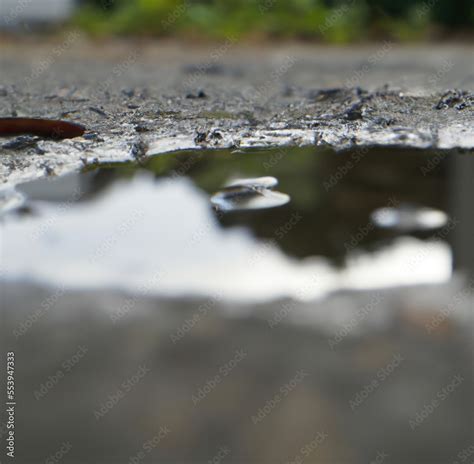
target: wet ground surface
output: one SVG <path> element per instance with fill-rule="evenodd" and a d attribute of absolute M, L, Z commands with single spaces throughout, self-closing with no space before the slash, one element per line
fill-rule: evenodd
<path fill-rule="evenodd" d="M 474 158 L 468 153 L 413 150 L 359 149 L 335 153 L 328 148 L 182 152 L 129 163 L 115 163 L 64 177 L 52 177 L 22 185 L 3 200 L 2 237 L 2 345 L 16 352 L 17 418 L 19 443 L 17 462 L 34 463 L 61 457 L 61 462 L 270 463 L 421 463 L 472 462 L 473 450 L 473 392 L 474 264 L 471 243 L 474 235 L 471 204 Z M 287 202 L 273 203 L 275 193 L 287 195 Z"/>
<path fill-rule="evenodd" d="M 400 47 L 388 42 L 375 46 L 346 49 L 333 47 L 268 45 L 244 48 L 229 40 L 222 45 L 194 47 L 190 45 L 135 43 L 87 44 L 79 33 L 71 33 L 55 43 L 1 43 L 0 117 L 20 116 L 58 118 L 84 123 L 89 130 L 86 136 L 61 142 L 46 141 L 29 137 L 6 139 L 0 144 L 0 182 L 9 185 L 47 175 L 66 173 L 97 162 L 143 159 L 155 154 L 180 149 L 296 145 L 330 145 L 338 149 L 356 145 L 388 145 L 444 149 L 460 147 L 469 150 L 474 147 L 473 118 L 474 87 L 473 48 L 469 44 L 429 47 Z"/>

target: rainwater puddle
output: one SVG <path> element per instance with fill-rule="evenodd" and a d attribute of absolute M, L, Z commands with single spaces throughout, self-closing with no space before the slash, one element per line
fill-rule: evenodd
<path fill-rule="evenodd" d="M 451 278 L 453 266 L 472 271 L 474 267 L 470 246 L 472 227 L 468 190 L 472 194 L 472 182 L 466 173 L 474 170 L 474 158 L 460 154 L 432 154 L 428 152 L 373 149 L 336 153 L 319 149 L 307 148 L 240 152 L 214 151 L 176 153 L 154 157 L 141 166 L 132 163 L 118 164 L 73 175 L 37 181 L 20 186 L 14 196 L 2 201 L 4 210 L 24 196 L 30 214 L 9 214 L 3 217 L 5 279 L 30 280 L 76 288 L 97 288 L 110 287 L 136 291 L 147 281 L 150 293 L 175 297 L 194 295 L 205 296 L 219 292 L 225 298 L 242 301 L 265 301 L 286 297 L 302 300 L 312 300 L 342 289 L 368 289 L 445 282 Z"/>
<path fill-rule="evenodd" d="M 392 463 L 451 462 L 472 444 L 472 319 L 474 279 L 468 283 L 460 274 L 473 271 L 473 199 L 474 158 L 465 155 L 379 150 L 338 153 L 311 148 L 246 152 L 204 151 L 157 156 L 142 165 L 120 164 L 72 175 L 32 182 L 2 196 L 1 340 L 16 356 L 16 391 L 22 403 L 15 416 L 27 446 L 18 446 L 18 462 L 51 462 L 63 443 L 71 443 L 63 462 L 94 463 L 111 462 L 264 464 L 279 462 L 302 462 L 311 453 L 311 462 L 355 464 L 386 461 Z M 445 400 L 425 417 L 426 407 L 442 394 Z M 154 446 L 149 455 L 142 453 L 149 442 Z"/>

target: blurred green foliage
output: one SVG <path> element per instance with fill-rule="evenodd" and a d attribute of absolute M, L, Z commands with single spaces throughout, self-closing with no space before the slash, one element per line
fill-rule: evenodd
<path fill-rule="evenodd" d="M 97 35 L 120 35 L 185 36 L 221 39 L 226 38 L 239 39 L 244 37 L 257 38 L 288 38 L 311 39 L 334 43 L 344 43 L 364 39 L 387 37 L 401 40 L 422 38 L 434 30 L 446 32 L 453 31 L 474 30 L 474 0 L 468 0 L 297 0 L 85 0 L 75 22 L 86 30 Z"/>

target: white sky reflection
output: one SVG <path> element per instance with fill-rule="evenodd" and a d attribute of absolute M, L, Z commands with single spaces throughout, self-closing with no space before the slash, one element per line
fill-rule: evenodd
<path fill-rule="evenodd" d="M 336 269 L 323 257 L 308 258 L 302 261 L 288 257 L 275 245 L 259 240 L 244 228 L 221 228 L 211 210 L 208 196 L 185 178 L 156 181 L 145 174 L 130 180 L 117 181 L 93 201 L 73 204 L 36 203 L 40 212 L 37 216 L 6 217 L 2 226 L 2 265 L 5 279 L 29 279 L 53 285 L 63 285 L 73 288 L 96 288 L 111 287 L 134 291 L 146 291 L 151 294 L 173 296 L 194 295 L 205 296 L 219 294 L 226 299 L 247 302 L 262 301 L 284 297 L 306 300 L 323 297 L 329 292 L 343 288 L 371 288 L 444 282 L 451 277 L 451 252 L 447 243 L 422 241 L 402 236 L 388 247 L 376 253 L 353 255 L 346 269 Z"/>

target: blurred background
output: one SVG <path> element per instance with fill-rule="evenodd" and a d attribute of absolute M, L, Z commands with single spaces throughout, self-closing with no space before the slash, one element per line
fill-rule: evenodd
<path fill-rule="evenodd" d="M 326 0 L 77 0 L 44 0 L 31 2 L 24 0 L 2 0 L 0 7 L 2 28 L 23 28 L 47 26 L 57 22 L 82 28 L 93 36 L 130 35 L 156 37 L 182 37 L 206 39 L 221 39 L 231 37 L 248 40 L 298 39 L 335 43 L 357 42 L 383 38 L 405 41 L 472 37 L 474 22 L 474 3 L 469 0 L 352 0 L 348 1 Z"/>

